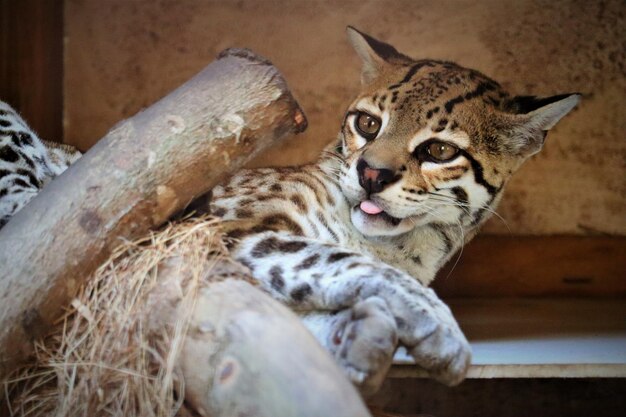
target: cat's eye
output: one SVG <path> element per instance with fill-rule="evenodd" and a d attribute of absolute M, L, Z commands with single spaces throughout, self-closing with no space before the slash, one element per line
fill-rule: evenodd
<path fill-rule="evenodd" d="M 357 132 L 367 140 L 371 140 L 375 139 L 381 127 L 381 123 L 379 119 L 367 113 L 363 112 L 358 112 L 355 119 L 354 125 Z"/>
<path fill-rule="evenodd" d="M 434 141 L 429 143 L 426 149 L 429 156 L 437 162 L 443 162 L 448 161 L 452 159 L 457 156 L 459 152 L 458 148 L 450 144 L 443 142 L 438 141 Z"/>

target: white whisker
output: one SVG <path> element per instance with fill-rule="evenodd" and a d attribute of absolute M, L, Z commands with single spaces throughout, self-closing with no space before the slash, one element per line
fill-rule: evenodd
<path fill-rule="evenodd" d="M 498 213 L 492 208 L 486 205 L 475 205 L 467 203 L 462 203 L 458 201 L 453 197 L 442 194 L 429 192 L 430 197 L 433 201 L 443 203 L 445 203 L 441 205 L 453 206 L 458 207 L 465 210 L 468 215 L 472 215 L 471 214 L 468 209 L 484 210 L 493 215 L 501 221 L 506 227 L 509 233 L 513 233 L 512 232 L 506 220 Z"/>

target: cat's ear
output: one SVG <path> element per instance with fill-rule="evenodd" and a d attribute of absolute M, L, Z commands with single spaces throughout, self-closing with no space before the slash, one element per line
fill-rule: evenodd
<path fill-rule="evenodd" d="M 530 96 L 518 96 L 514 97 L 507 102 L 506 107 L 507 112 L 516 114 L 515 145 L 516 150 L 525 156 L 530 156 L 540 151 L 543 145 L 547 131 L 554 127 L 559 120 L 567 114 L 579 103 L 581 95 L 577 93 L 573 93 L 541 98 Z"/>
<path fill-rule="evenodd" d="M 411 62 L 410 58 L 400 53 L 392 46 L 357 30 L 355 27 L 347 26 L 347 33 L 351 44 L 363 62 L 361 80 L 363 84 L 369 84 L 379 76 L 386 66 L 393 64 Z"/>

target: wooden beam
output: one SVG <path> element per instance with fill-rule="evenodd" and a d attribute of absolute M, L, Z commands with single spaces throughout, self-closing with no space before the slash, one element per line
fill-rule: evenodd
<path fill-rule="evenodd" d="M 465 248 L 457 265 L 453 268 L 457 256 L 438 274 L 433 287 L 441 297 L 489 297 L 512 296 L 626 296 L 626 238 L 618 237 L 538 236 L 487 236 L 478 237 Z"/>
<path fill-rule="evenodd" d="M 381 390 L 372 401 L 379 409 L 384 409 L 387 413 L 373 413 L 374 417 L 471 417 L 480 416 L 537 417 L 541 416 L 560 417 L 583 416 L 623 417 L 626 407 L 626 379 L 476 379 L 466 381 L 458 387 L 450 388 L 431 380 L 423 379 L 388 378 Z"/>

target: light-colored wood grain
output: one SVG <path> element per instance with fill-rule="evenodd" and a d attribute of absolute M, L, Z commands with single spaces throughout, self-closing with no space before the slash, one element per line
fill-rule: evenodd
<path fill-rule="evenodd" d="M 451 308 L 472 346 L 473 360 L 467 378 L 602 378 L 617 377 L 626 378 L 626 299 L 457 299 L 449 301 Z M 425 373 L 412 365 L 412 360 L 402 351 L 398 351 L 390 375 L 392 377 L 425 377 Z"/>
<path fill-rule="evenodd" d="M 517 379 L 569 378 L 626 378 L 626 364 L 552 364 L 532 365 L 472 365 L 468 371 L 466 379 L 492 379 L 496 378 Z M 428 378 L 428 374 L 421 370 L 402 364 L 392 366 L 388 375 L 389 378 Z M 404 361 L 401 356 L 397 362 Z"/>
<path fill-rule="evenodd" d="M 142 237 L 183 209 L 196 197 L 205 193 L 272 143 L 306 128 L 306 120 L 280 73 L 270 62 L 248 50 L 229 49 L 195 76 L 160 100 L 132 117 L 122 121 L 76 163 L 48 185 L 7 223 L 0 233 L 0 380 L 32 350 L 32 341 L 44 336 L 79 289 L 123 239 L 133 240 Z"/>
<path fill-rule="evenodd" d="M 86 150 L 115 122 L 130 115 L 190 76 L 222 49 L 229 46 L 250 47 L 268 57 L 282 70 L 312 123 L 307 136 L 267 153 L 255 165 L 289 165 L 313 160 L 324 145 L 336 137 L 346 108 L 359 89 L 359 60 L 347 41 L 344 28 L 350 24 L 389 42 L 413 57 L 453 60 L 488 74 L 514 93 L 544 95 L 579 91 L 583 93 L 581 105 L 549 134 L 544 150 L 525 165 L 512 181 L 499 209 L 514 234 L 578 234 L 599 233 L 626 235 L 626 166 L 624 162 L 626 122 L 622 112 L 626 104 L 623 41 L 626 37 L 623 1 L 581 2 L 571 0 L 549 3 L 539 0 L 498 1 L 328 0 L 309 2 L 285 0 L 201 1 L 106 0 L 67 0 L 65 18 L 65 140 Z M 497 219 L 486 225 L 489 232 L 507 235 L 507 227 Z"/>
<path fill-rule="evenodd" d="M 185 397 L 187 402 L 203 416 L 219 417 L 242 416 L 253 410 L 256 417 L 313 417 L 322 416 L 349 417 L 369 417 L 368 413 L 356 389 L 345 376 L 330 355 L 319 345 L 293 312 L 247 282 L 228 279 L 222 282 L 209 284 L 200 290 L 190 318 L 190 326 L 179 357 L 178 365 L 185 380 Z M 168 278 L 175 282 L 183 279 L 175 276 Z M 168 321 L 174 325 L 177 319 L 171 316 Z M 190 314 L 183 310 L 181 314 Z"/>

